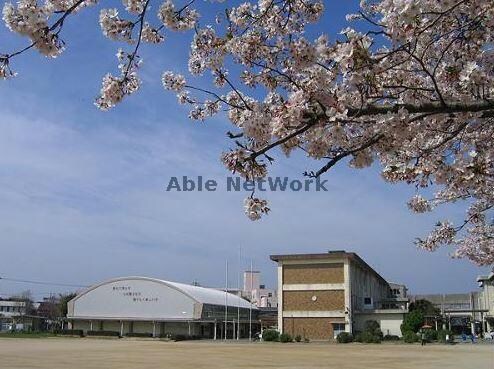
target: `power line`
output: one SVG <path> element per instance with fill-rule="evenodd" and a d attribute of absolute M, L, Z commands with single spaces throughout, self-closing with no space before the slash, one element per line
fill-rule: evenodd
<path fill-rule="evenodd" d="M 41 285 L 59 286 L 64 287 L 86 288 L 89 286 L 71 284 L 57 283 L 45 282 L 41 281 L 37 281 L 20 279 L 10 278 L 4 277 L 0 277 L 0 281 L 1 280 L 18 283 L 34 284 Z"/>

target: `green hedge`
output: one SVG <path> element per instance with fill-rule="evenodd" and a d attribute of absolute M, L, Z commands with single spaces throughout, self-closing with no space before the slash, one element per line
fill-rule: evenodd
<path fill-rule="evenodd" d="M 119 337 L 120 335 L 120 333 L 116 331 L 103 331 L 105 330 L 96 331 L 92 330 L 94 331 L 87 331 L 87 336 L 104 336 L 115 337 Z"/>
<path fill-rule="evenodd" d="M 446 343 L 446 336 L 449 335 L 449 342 L 453 342 L 454 340 L 454 335 L 452 331 L 448 330 L 439 330 L 437 333 L 437 339 L 442 342 L 445 343 Z"/>
<path fill-rule="evenodd" d="M 282 333 L 279 337 L 279 341 L 283 343 L 286 343 L 293 342 L 293 339 L 291 335 L 286 333 Z"/>
<path fill-rule="evenodd" d="M 272 341 L 278 341 L 280 337 L 279 331 L 271 329 L 266 329 L 268 330 L 264 330 L 262 334 L 262 340 L 267 342 Z"/>
<path fill-rule="evenodd" d="M 352 334 L 351 334 L 347 332 L 342 332 L 337 335 L 337 342 L 340 343 L 349 343 L 353 342 L 354 338 L 353 338 Z"/>
<path fill-rule="evenodd" d="M 411 331 L 405 331 L 403 335 L 403 341 L 407 343 L 414 343 L 419 341 L 419 336 L 415 333 Z"/>
<path fill-rule="evenodd" d="M 358 342 L 363 343 L 381 343 L 382 337 L 378 335 L 375 335 L 370 332 L 366 331 L 356 334 L 354 341 Z"/>
<path fill-rule="evenodd" d="M 297 342 L 301 342 L 302 341 L 302 337 L 300 335 L 296 335 L 298 336 L 295 336 L 294 340 Z"/>
<path fill-rule="evenodd" d="M 67 335 L 78 336 L 83 337 L 84 335 L 83 330 L 74 329 L 68 330 L 69 329 L 65 330 L 56 330 L 55 329 L 54 334 L 59 335 Z"/>
<path fill-rule="evenodd" d="M 424 333 L 425 335 L 425 339 L 427 342 L 431 342 L 439 340 L 438 339 L 438 332 L 434 330 L 430 329 L 426 329 Z"/>
<path fill-rule="evenodd" d="M 153 337 L 152 333 L 145 333 L 131 332 L 133 333 L 128 333 L 124 336 L 129 337 L 140 337 L 151 338 Z"/>
<path fill-rule="evenodd" d="M 171 340 L 176 341 L 197 340 L 201 340 L 201 336 L 190 335 L 180 334 L 172 334 L 168 336 Z"/>
<path fill-rule="evenodd" d="M 400 337 L 396 335 L 385 335 L 383 338 L 384 341 L 399 341 L 400 339 Z"/>

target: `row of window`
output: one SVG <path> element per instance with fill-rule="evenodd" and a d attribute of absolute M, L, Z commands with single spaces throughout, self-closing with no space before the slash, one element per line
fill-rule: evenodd
<path fill-rule="evenodd" d="M 19 312 L 23 311 L 23 308 L 19 306 L 0 306 L 0 312 Z"/>
<path fill-rule="evenodd" d="M 399 296 L 401 294 L 399 289 L 391 289 L 391 292 L 393 296 Z"/>

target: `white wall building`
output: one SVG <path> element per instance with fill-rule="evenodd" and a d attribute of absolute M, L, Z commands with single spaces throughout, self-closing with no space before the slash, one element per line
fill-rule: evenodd
<path fill-rule="evenodd" d="M 248 336 L 249 315 L 251 304 L 247 301 L 237 296 L 218 290 L 144 277 L 124 277 L 110 280 L 91 287 L 81 293 L 69 302 L 67 318 L 71 324 L 71 328 L 86 331 L 116 331 L 123 336 L 130 333 L 146 333 L 156 337 L 161 335 L 176 334 L 192 335 L 211 338 L 218 338 L 225 337 L 225 320 L 227 321 L 226 328 L 226 337 L 233 338 L 240 331 L 240 336 Z M 257 309 L 253 306 L 254 318 Z M 240 311 L 240 330 L 238 316 Z"/>
<path fill-rule="evenodd" d="M 0 300 L 0 317 L 9 318 L 16 316 L 24 315 L 26 312 L 26 304 L 24 301 L 6 300 Z"/>
<path fill-rule="evenodd" d="M 261 273 L 258 271 L 244 271 L 244 289 L 242 292 L 243 296 L 247 297 L 256 306 L 260 308 L 276 308 L 278 303 L 277 293 L 275 289 L 270 289 L 265 287 L 265 285 L 261 284 Z"/>
<path fill-rule="evenodd" d="M 24 316 L 26 313 L 26 301 L 18 301 L 8 299 L 10 300 L 0 300 L 0 331 L 17 330 L 21 330 L 25 328 L 23 323 L 17 322 L 18 318 Z"/>

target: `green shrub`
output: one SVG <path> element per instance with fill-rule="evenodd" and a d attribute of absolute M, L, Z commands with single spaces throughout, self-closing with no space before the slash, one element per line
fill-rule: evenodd
<path fill-rule="evenodd" d="M 342 332 L 337 335 L 337 342 L 340 343 L 349 343 L 353 342 L 354 338 L 353 338 L 352 334 L 351 334 L 347 332 Z"/>
<path fill-rule="evenodd" d="M 437 333 L 437 339 L 441 342 L 446 343 L 446 336 L 449 335 L 449 338 L 450 342 L 454 341 L 454 335 L 452 331 L 448 330 L 439 330 Z"/>
<path fill-rule="evenodd" d="M 419 341 L 419 338 L 417 334 L 411 331 L 410 331 L 403 333 L 403 338 L 404 342 L 409 343 L 414 343 Z"/>
<path fill-rule="evenodd" d="M 102 330 L 100 331 L 96 331 L 92 330 L 94 331 L 87 331 L 87 336 L 104 336 L 119 337 L 120 335 L 120 333 L 116 331 L 106 331 Z"/>
<path fill-rule="evenodd" d="M 396 335 L 385 335 L 383 338 L 384 341 L 399 341 L 400 339 L 400 337 Z"/>
<path fill-rule="evenodd" d="M 200 336 L 181 334 L 172 334 L 168 336 L 170 339 L 177 342 L 178 341 L 194 340 L 198 340 L 202 338 Z"/>
<path fill-rule="evenodd" d="M 355 337 L 355 341 L 357 342 L 364 343 L 380 343 L 382 339 L 379 335 L 374 335 L 370 332 L 366 331 L 358 333 Z"/>
<path fill-rule="evenodd" d="M 84 337 L 83 330 L 78 330 L 70 329 L 72 330 L 66 329 L 68 330 L 56 330 L 55 329 L 54 334 L 59 335 L 70 335 Z"/>
<path fill-rule="evenodd" d="M 356 334 L 354 339 L 356 342 L 367 343 L 382 343 L 383 335 L 378 322 L 371 320 L 366 321 L 364 331 Z"/>
<path fill-rule="evenodd" d="M 425 338 L 427 342 L 430 342 L 437 341 L 438 337 L 438 332 L 434 330 L 430 329 L 426 329 L 424 333 L 425 333 Z"/>
<path fill-rule="evenodd" d="M 153 337 L 152 333 L 146 333 L 134 332 L 130 333 L 130 332 L 126 334 L 126 337 L 144 337 L 148 338 Z"/>
<path fill-rule="evenodd" d="M 293 339 L 291 335 L 286 333 L 281 333 L 283 334 L 279 335 L 279 341 L 283 343 L 293 342 Z"/>
<path fill-rule="evenodd" d="M 268 330 L 264 330 L 262 334 L 262 340 L 267 342 L 272 341 L 278 341 L 280 336 L 279 332 L 276 330 L 270 329 L 266 329 Z"/>
<path fill-rule="evenodd" d="M 380 326 L 378 322 L 373 320 L 369 320 L 365 322 L 365 326 L 364 331 L 366 331 L 371 333 L 374 335 L 381 335 L 382 337 L 382 332 L 380 328 Z"/>
<path fill-rule="evenodd" d="M 304 342 L 307 343 L 311 342 L 310 341 L 309 338 L 304 338 Z"/>
<path fill-rule="evenodd" d="M 300 335 L 296 335 L 298 336 L 295 336 L 295 341 L 297 342 L 301 342 L 302 338 Z"/>

